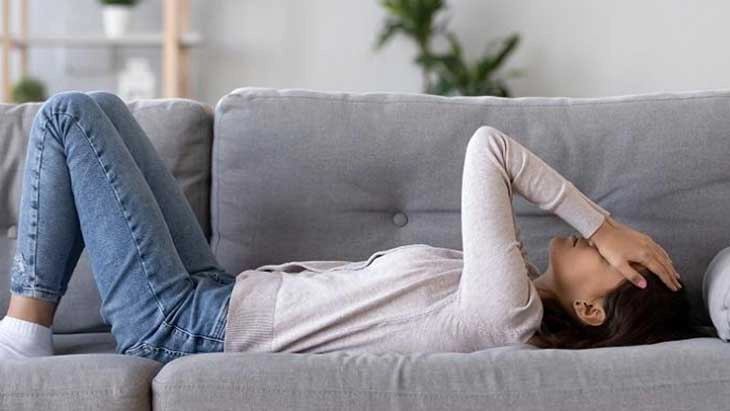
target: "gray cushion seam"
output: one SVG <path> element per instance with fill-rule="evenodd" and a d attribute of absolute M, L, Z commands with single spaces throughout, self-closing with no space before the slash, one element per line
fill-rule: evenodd
<path fill-rule="evenodd" d="M 186 104 L 190 107 L 194 107 L 193 111 L 202 111 L 205 116 L 209 117 L 213 117 L 213 114 L 210 108 L 210 106 L 204 103 L 193 100 L 186 100 L 186 102 L 191 103 L 197 103 L 195 104 Z M 129 102 L 125 102 L 133 113 L 139 111 L 144 111 L 152 109 L 158 109 L 162 108 L 168 110 L 170 110 L 160 103 L 154 105 L 140 106 L 135 106 L 129 107 Z M 0 113 L 0 117 L 18 117 L 17 113 L 5 111 L 5 112 Z M 35 104 L 42 105 L 42 103 L 33 103 Z M 179 108 L 175 108 L 175 110 L 179 110 Z"/>
<path fill-rule="evenodd" d="M 270 388 L 250 388 L 244 387 L 239 391 L 304 393 L 308 394 L 319 393 L 334 393 L 354 395 L 366 394 L 408 396 L 462 397 L 466 396 L 475 397 L 501 396 L 506 395 L 518 397 L 524 397 L 539 393 L 569 393 L 610 391 L 608 392 L 655 389 L 660 388 L 685 387 L 691 385 L 714 383 L 723 383 L 730 382 L 730 378 L 700 381 L 656 384 L 646 386 L 642 385 L 638 386 L 595 388 L 565 390 L 561 389 L 557 390 L 499 391 L 484 393 L 457 392 L 451 393 L 405 392 L 397 392 L 374 390 L 334 390 L 328 389 L 306 390 L 297 390 Z M 153 380 L 153 397 L 156 390 L 197 389 L 209 390 L 218 389 L 230 392 L 232 388 L 237 388 L 231 384 L 218 384 L 214 385 L 198 384 L 165 384 Z"/>
<path fill-rule="evenodd" d="M 209 198 L 210 206 L 209 212 L 211 235 L 211 240 L 215 237 L 215 245 L 210 241 L 213 254 L 217 256 L 220 245 L 221 238 L 220 221 L 220 188 L 221 184 L 220 179 L 220 164 L 222 161 L 220 158 L 220 143 L 216 134 L 216 130 L 221 130 L 219 125 L 221 116 L 216 112 L 214 115 L 211 142 L 211 167 L 210 194 Z M 215 225 L 214 226 L 213 218 L 214 213 L 216 217 Z"/>
<path fill-rule="evenodd" d="M 674 96 L 676 97 L 634 99 L 628 97 L 624 100 L 614 101 L 575 101 L 580 98 L 550 97 L 521 97 L 525 98 L 555 99 L 557 102 L 546 104 L 533 104 L 524 101 L 512 103 L 507 100 L 501 103 L 493 104 L 477 101 L 470 102 L 454 101 L 442 101 L 435 96 L 425 97 L 435 99 L 430 101 L 416 100 L 355 100 L 334 96 L 314 96 L 292 95 L 266 96 L 246 94 L 232 94 L 225 97 L 244 99 L 251 101 L 260 100 L 276 100 L 297 99 L 327 101 L 336 102 L 342 104 L 358 103 L 375 104 L 397 104 L 401 103 L 418 104 L 458 105 L 480 107 L 514 107 L 518 108 L 535 107 L 546 107 L 563 108 L 574 105 L 600 105 L 653 102 L 662 101 L 677 101 L 703 99 L 729 99 L 730 95 L 694 96 Z M 388 95 L 365 95 L 353 93 L 342 96 L 371 98 Z M 607 99 L 612 97 L 603 97 Z"/>
<path fill-rule="evenodd" d="M 116 394 L 112 396 L 116 398 L 125 397 L 136 397 L 138 396 L 147 397 L 146 389 L 150 388 L 146 385 L 133 386 L 126 385 L 120 386 L 122 389 L 126 388 L 124 392 L 119 389 L 84 390 L 80 391 L 66 391 L 50 392 L 46 391 L 38 392 L 8 392 L 0 391 L 0 396 L 4 397 L 8 396 L 17 397 L 48 397 L 71 396 L 80 396 L 80 394 Z"/>
<path fill-rule="evenodd" d="M 162 104 L 157 104 L 141 106 L 135 106 L 129 107 L 129 102 L 125 102 L 130 110 L 133 112 L 140 111 L 145 111 L 151 109 L 161 109 L 168 111 L 170 110 L 169 106 Z M 185 101 L 188 103 L 197 103 L 195 104 L 183 104 L 188 107 L 193 108 L 193 111 L 202 111 L 204 115 L 209 114 L 211 112 L 207 109 L 208 105 L 204 103 L 191 100 L 193 101 Z M 173 110 L 178 110 L 181 108 L 177 107 Z"/>

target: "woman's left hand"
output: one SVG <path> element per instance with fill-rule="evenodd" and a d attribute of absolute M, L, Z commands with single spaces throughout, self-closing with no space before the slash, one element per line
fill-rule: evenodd
<path fill-rule="evenodd" d="M 646 281 L 639 272 L 630 266 L 629 262 L 639 263 L 658 275 L 665 284 L 671 289 L 678 291 L 681 286 L 678 280 L 679 275 L 674 268 L 668 253 L 649 236 L 615 220 L 607 215 L 604 222 L 588 240 L 595 244 L 600 254 L 616 269 L 625 277 L 634 284 L 642 288 L 646 287 Z"/>

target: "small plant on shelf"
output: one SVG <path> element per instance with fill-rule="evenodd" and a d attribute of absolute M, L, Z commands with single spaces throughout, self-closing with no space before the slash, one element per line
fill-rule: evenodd
<path fill-rule="evenodd" d="M 44 84 L 41 80 L 31 77 L 25 77 L 14 84 L 12 91 L 12 99 L 14 103 L 35 102 L 45 101 L 47 98 L 46 88 Z"/>
<path fill-rule="evenodd" d="M 421 67 L 424 93 L 444 95 L 491 95 L 509 98 L 511 94 L 505 82 L 507 78 L 525 75 L 522 70 L 513 69 L 498 77 L 496 73 L 519 44 L 520 36 L 515 33 L 501 40 L 489 42 L 485 53 L 472 64 L 465 61 L 461 44 L 456 35 L 447 29 L 447 20 L 436 21 L 436 16 L 447 8 L 444 0 L 380 0 L 380 4 L 386 11 L 388 15 L 375 45 L 375 49 L 380 49 L 397 34 L 402 34 L 411 39 L 417 45 L 418 53 L 413 61 Z M 433 51 L 432 40 L 445 37 L 449 48 L 444 52 Z"/>

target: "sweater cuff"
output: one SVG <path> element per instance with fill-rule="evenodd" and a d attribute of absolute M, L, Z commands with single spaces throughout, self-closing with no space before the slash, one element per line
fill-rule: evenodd
<path fill-rule="evenodd" d="M 565 189 L 565 193 L 561 201 L 555 209 L 554 213 L 578 231 L 584 238 L 588 238 L 595 233 L 610 213 L 591 200 L 581 192 L 570 182 L 568 182 Z"/>

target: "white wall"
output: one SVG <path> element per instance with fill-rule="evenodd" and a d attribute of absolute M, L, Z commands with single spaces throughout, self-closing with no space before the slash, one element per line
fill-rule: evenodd
<path fill-rule="evenodd" d="M 606 2 L 579 0 L 449 0 L 452 27 L 464 42 L 469 56 L 475 57 L 489 40 L 516 31 L 523 35 L 523 42 L 507 66 L 525 68 L 527 76 L 509 82 L 515 96 L 603 96 L 646 92 L 717 88 L 730 88 L 730 60 L 726 46 L 730 33 L 730 2 L 715 0 L 692 2 L 681 0 L 615 0 Z M 420 92 L 419 70 L 411 61 L 416 50 L 401 37 L 377 53 L 371 48 L 385 16 L 376 0 L 193 0 L 193 27 L 201 31 L 205 39 L 205 47 L 193 52 L 192 97 L 213 104 L 226 92 L 241 86 L 295 87 L 327 90 Z M 34 50 L 31 56 L 31 71 L 47 80 L 52 91 L 74 88 L 115 88 L 115 82 L 107 71 L 122 62 L 125 56 L 141 54 L 158 61 L 160 55 L 154 50 L 59 50 Z M 98 3 L 94 0 L 31 0 L 31 30 L 37 32 L 101 30 Z M 143 0 L 135 14 L 137 28 L 156 29 L 160 18 L 159 0 Z"/>

